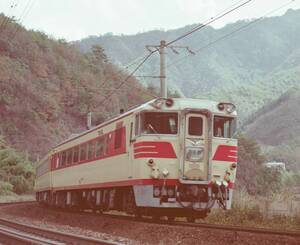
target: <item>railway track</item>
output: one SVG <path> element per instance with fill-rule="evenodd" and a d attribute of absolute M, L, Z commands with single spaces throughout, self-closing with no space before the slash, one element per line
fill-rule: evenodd
<path fill-rule="evenodd" d="M 201 223 L 195 223 L 180 221 L 155 220 L 153 220 L 150 218 L 138 218 L 130 216 L 123 215 L 107 214 L 100 214 L 106 216 L 107 216 L 118 219 L 125 219 L 137 222 L 142 222 L 158 224 L 172 225 L 175 226 L 194 227 L 210 229 L 222 230 L 226 230 L 234 232 L 244 232 L 260 234 L 277 235 L 283 236 L 287 236 L 299 238 L 299 242 L 300 240 L 300 230 L 298 231 L 289 231 L 273 229 L 263 228 L 258 228 L 242 226 L 226 225 L 221 224 Z"/>
<path fill-rule="evenodd" d="M 17 202 L 4 202 L 0 203 L 0 207 L 3 206 L 17 205 L 22 204 L 29 204 L 33 203 L 31 204 L 38 203 L 35 201 L 21 201 Z"/>
<path fill-rule="evenodd" d="M 43 228 L 41 228 L 29 225 L 25 225 L 17 222 L 13 222 L 5 219 L 0 218 L 0 242 L 11 244 L 49 244 L 53 245 L 72 244 L 100 245 L 120 245 L 120 243 L 104 240 L 76 235 L 63 232 L 55 231 Z"/>
<path fill-rule="evenodd" d="M 115 219 L 119 219 L 126 220 L 134 222 L 140 222 L 156 224 L 160 224 L 176 226 L 193 227 L 203 228 L 207 229 L 226 230 L 231 231 L 235 233 L 240 232 L 244 232 L 256 234 L 274 235 L 281 236 L 286 236 L 293 237 L 300 240 L 300 231 L 291 231 L 279 230 L 264 228 L 245 227 L 241 226 L 225 225 L 220 224 L 198 223 L 193 223 L 181 221 L 154 220 L 150 218 L 145 217 L 139 218 L 134 217 L 134 216 L 104 213 L 100 214 L 97 214 L 87 211 L 78 213 L 83 213 L 89 216 L 93 216 L 98 215 L 99 217 L 103 216 L 110 217 Z M 63 211 L 59 209 L 56 209 L 57 211 L 62 212 L 72 212 L 74 211 Z M 115 243 L 105 243 L 108 244 L 117 244 Z M 36 203 L 35 201 L 31 203 Z M 11 205 L 10 203 L 6 205 Z M 1 225 L 1 218 L 0 223 Z M 29 202 L 24 202 L 27 203 Z M 101 243 L 96 243 L 99 244 Z"/>

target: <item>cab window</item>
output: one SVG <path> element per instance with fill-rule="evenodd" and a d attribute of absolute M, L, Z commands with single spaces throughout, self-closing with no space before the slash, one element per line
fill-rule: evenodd
<path fill-rule="evenodd" d="M 193 116 L 189 117 L 189 121 L 188 134 L 194 136 L 202 136 L 203 132 L 203 121 L 201 117 L 191 117 Z"/>
<path fill-rule="evenodd" d="M 144 134 L 177 134 L 178 130 L 178 114 L 176 113 L 171 113 L 151 112 L 145 112 L 141 114 L 141 133 Z"/>
<path fill-rule="evenodd" d="M 214 137 L 228 138 L 232 138 L 236 130 L 236 118 L 226 117 L 218 116 L 214 116 Z"/>

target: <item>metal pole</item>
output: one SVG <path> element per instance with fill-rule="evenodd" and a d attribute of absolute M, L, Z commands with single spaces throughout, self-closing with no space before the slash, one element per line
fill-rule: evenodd
<path fill-rule="evenodd" d="M 165 66 L 165 44 L 166 44 L 165 40 L 161 40 L 159 48 L 160 60 L 160 79 L 161 93 L 161 97 L 166 98 L 167 98 L 167 85 L 166 81 Z"/>
<path fill-rule="evenodd" d="M 92 112 L 88 112 L 87 119 L 87 129 L 91 129 L 92 127 Z"/>

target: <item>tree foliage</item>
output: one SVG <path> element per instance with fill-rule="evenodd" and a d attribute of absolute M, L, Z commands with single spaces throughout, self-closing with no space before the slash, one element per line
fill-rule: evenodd
<path fill-rule="evenodd" d="M 10 194 L 8 193 L 14 192 L 18 194 L 22 194 L 32 190 L 34 178 L 34 168 L 33 163 L 26 160 L 24 156 L 13 149 L 7 145 L 3 138 L 4 137 L 0 137 L 0 195 Z"/>
<path fill-rule="evenodd" d="M 44 154 L 54 145 L 74 133 L 78 133 L 86 128 L 86 116 L 89 111 L 98 116 L 93 121 L 105 120 L 119 112 L 116 108 L 121 104 L 124 110 L 151 98 L 146 94 L 146 89 L 140 85 L 135 78 L 131 78 L 117 91 L 113 95 L 115 100 L 108 98 L 104 101 L 107 95 L 118 87 L 128 74 L 110 63 L 102 46 L 94 45 L 90 52 L 84 53 L 78 50 L 74 45 L 63 40 L 54 40 L 42 32 L 28 31 L 9 19 L 5 28 L 1 31 L 0 42 L 0 133 L 5 136 L 8 143 L 17 149 L 29 152 L 32 160 Z M 4 16 L 0 14 L 0 22 L 4 21 Z M 10 35 L 18 30 L 12 39 Z"/>

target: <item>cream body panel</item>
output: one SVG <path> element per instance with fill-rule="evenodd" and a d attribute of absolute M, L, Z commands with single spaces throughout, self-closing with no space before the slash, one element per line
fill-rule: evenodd
<path fill-rule="evenodd" d="M 134 159 L 134 152 L 132 157 L 133 159 L 133 179 L 151 179 L 152 167 L 148 163 L 151 158 L 154 162 L 154 167 L 157 166 L 159 170 L 160 174 L 159 178 L 163 180 L 162 171 L 165 169 L 167 169 L 169 173 L 166 179 L 178 179 L 179 175 L 178 168 L 179 170 L 180 152 L 180 147 L 178 141 L 179 136 L 177 135 L 172 136 L 166 135 L 152 136 L 154 135 L 142 135 L 137 138 L 136 143 L 148 141 L 159 142 L 170 142 L 176 155 L 176 158 L 158 158 L 154 157 L 138 158 Z M 133 149 L 133 144 L 132 147 Z"/>
<path fill-rule="evenodd" d="M 127 180 L 130 175 L 129 170 L 129 157 L 127 153 L 125 154 L 91 162 L 80 164 L 74 166 L 61 169 L 53 171 L 53 188 L 66 187 L 91 184 L 96 184 L 108 182 L 117 181 Z"/>
<path fill-rule="evenodd" d="M 212 163 L 212 176 L 217 175 L 222 179 L 224 178 L 226 171 L 226 170 L 230 170 L 231 173 L 230 180 L 233 184 L 234 183 L 236 178 L 236 167 L 232 172 L 230 169 L 230 165 L 231 167 L 232 163 L 237 163 L 234 161 L 219 161 L 213 160 L 211 161 Z M 212 141 L 212 160 L 214 156 L 215 156 L 217 149 L 220 145 L 233 146 L 237 146 L 237 141 L 236 139 L 222 138 L 214 137 Z"/>
<path fill-rule="evenodd" d="M 34 188 L 35 191 L 49 189 L 51 188 L 51 172 L 48 172 L 36 178 Z"/>

